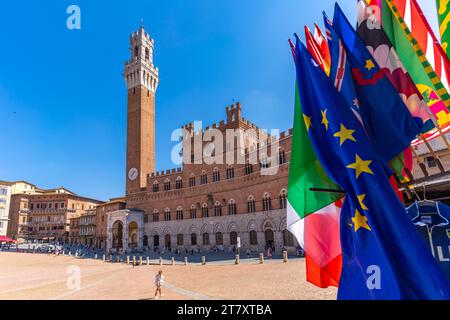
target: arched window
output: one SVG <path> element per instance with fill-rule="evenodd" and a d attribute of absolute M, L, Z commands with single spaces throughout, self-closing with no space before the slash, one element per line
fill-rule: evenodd
<path fill-rule="evenodd" d="M 208 207 L 206 203 L 205 202 L 202 206 L 202 218 L 208 218 L 209 216 L 209 212 Z"/>
<path fill-rule="evenodd" d="M 255 201 L 253 196 L 251 194 L 248 198 L 247 202 L 248 208 L 248 213 L 255 213 L 256 211 Z"/>
<path fill-rule="evenodd" d="M 165 222 L 166 221 L 170 221 L 171 219 L 171 212 L 169 208 L 166 208 L 164 211 Z"/>
<path fill-rule="evenodd" d="M 164 191 L 170 191 L 171 189 L 171 184 L 169 179 L 167 178 L 164 183 Z"/>
<path fill-rule="evenodd" d="M 253 165 L 247 161 L 246 165 L 245 166 L 245 174 L 248 175 L 252 174 L 253 172 Z"/>
<path fill-rule="evenodd" d="M 279 199 L 280 203 L 280 207 L 281 209 L 285 209 L 287 206 L 287 197 L 286 190 L 284 189 L 280 192 Z"/>
<path fill-rule="evenodd" d="M 179 220 L 183 220 L 183 211 L 182 207 L 178 207 L 177 210 L 176 215 L 176 219 Z"/>
<path fill-rule="evenodd" d="M 278 164 L 281 164 L 279 165 L 286 163 L 286 156 L 285 151 L 280 148 L 278 151 Z"/>
<path fill-rule="evenodd" d="M 223 245 L 223 234 L 221 232 L 217 232 L 215 235 L 216 245 Z"/>
<path fill-rule="evenodd" d="M 209 245 L 209 233 L 203 233 L 202 237 L 203 243 L 203 245 Z"/>
<path fill-rule="evenodd" d="M 178 176 L 176 179 L 176 189 L 182 189 L 183 187 L 183 182 L 182 177 Z"/>
<path fill-rule="evenodd" d="M 266 212 L 271 210 L 272 208 L 270 195 L 267 193 L 265 193 L 263 197 L 263 211 L 265 211 Z"/>
<path fill-rule="evenodd" d="M 233 245 L 237 245 L 237 239 L 238 235 L 237 232 L 233 231 L 230 234 L 230 244 Z"/>
<path fill-rule="evenodd" d="M 213 182 L 217 182 L 220 181 L 220 172 L 218 168 L 216 168 L 218 167 L 214 168 L 213 173 Z"/>
<path fill-rule="evenodd" d="M 269 162 L 266 156 L 262 154 L 260 162 L 260 167 L 261 169 L 265 169 L 269 168 Z"/>
<path fill-rule="evenodd" d="M 158 235 L 154 235 L 153 240 L 154 247 L 159 247 L 159 237 Z"/>
<path fill-rule="evenodd" d="M 232 167 L 231 165 L 227 167 L 226 172 L 227 179 L 233 179 L 234 177 L 234 170 L 233 165 Z"/>
<path fill-rule="evenodd" d="M 251 230 L 249 234 L 250 240 L 249 238 L 250 242 L 250 245 L 258 245 L 257 234 L 257 232 L 253 230 L 252 231 Z"/>
<path fill-rule="evenodd" d="M 149 61 L 149 55 L 150 57 L 149 49 L 147 48 L 145 48 L 145 60 L 148 61 Z"/>
<path fill-rule="evenodd" d="M 207 176 L 206 171 L 202 171 L 200 178 L 200 184 L 205 185 L 203 184 L 207 184 Z"/>
<path fill-rule="evenodd" d="M 286 229 L 284 230 L 283 231 L 283 240 L 284 246 L 289 247 L 293 247 L 294 245 L 294 239 L 292 233 L 291 233 Z"/>
<path fill-rule="evenodd" d="M 190 209 L 190 219 L 196 219 L 196 206 L 193 204 Z"/>
<path fill-rule="evenodd" d="M 231 215 L 235 215 L 237 213 L 236 204 L 235 200 L 234 199 L 230 199 L 228 203 L 228 214 Z"/>
<path fill-rule="evenodd" d="M 184 239 L 183 234 L 177 234 L 177 244 L 178 246 L 182 246 L 184 242 Z"/>
<path fill-rule="evenodd" d="M 158 222 L 159 220 L 159 213 L 158 209 L 154 209 L 153 214 L 153 222 Z"/>
<path fill-rule="evenodd" d="M 137 46 L 135 46 L 134 51 L 134 57 L 137 58 L 138 58 L 139 54 L 139 47 Z"/>
<path fill-rule="evenodd" d="M 192 233 L 191 236 L 191 245 L 193 246 L 197 245 L 197 235 L 196 233 Z"/>
<path fill-rule="evenodd" d="M 218 201 L 217 201 L 214 206 L 214 215 L 217 216 L 222 216 L 222 207 L 220 202 Z"/>
<path fill-rule="evenodd" d="M 195 177 L 196 176 L 192 173 L 189 179 L 189 185 L 190 187 L 194 187 L 196 184 Z"/>
<path fill-rule="evenodd" d="M 153 192 L 159 192 L 159 183 L 156 179 L 153 183 Z"/>

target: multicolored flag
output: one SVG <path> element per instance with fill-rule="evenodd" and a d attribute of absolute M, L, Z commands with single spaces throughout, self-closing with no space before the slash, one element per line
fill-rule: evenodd
<path fill-rule="evenodd" d="M 422 130 L 423 124 L 418 122 L 414 119 L 396 90 L 386 76 L 384 71 L 380 68 L 342 11 L 336 2 L 335 15 L 332 26 L 344 45 L 352 73 L 357 94 L 365 130 L 377 153 L 384 163 L 388 165 L 390 161 L 404 151 Z"/>
<path fill-rule="evenodd" d="M 341 94 L 337 92 L 329 79 L 302 44 L 297 40 L 296 51 L 296 61 L 297 79 L 303 116 L 307 120 L 305 129 L 308 133 L 313 149 L 327 175 L 346 192 L 340 220 L 341 232 L 341 242 L 343 262 L 338 294 L 338 299 L 450 299 L 450 289 L 447 281 L 407 216 L 404 208 L 390 186 L 384 171 L 384 166 L 367 138 L 363 128 L 350 109 Z M 426 270 L 426 272 L 417 272 L 417 270 Z"/>
<path fill-rule="evenodd" d="M 375 14 L 374 6 L 368 6 L 364 0 L 358 0 L 357 24 L 358 22 L 357 32 L 374 58 L 402 99 L 413 117 L 422 123 L 422 134 L 434 128 L 433 120 L 434 116 L 431 112 L 411 77 L 398 56 L 396 51 L 381 27 L 380 19 L 380 15 Z"/>
<path fill-rule="evenodd" d="M 449 46 L 450 38 L 450 30 L 449 26 L 450 20 L 450 0 L 436 0 L 437 10 L 438 12 L 439 28 L 441 39 L 441 44 L 443 49 L 446 53 L 448 58 L 450 58 L 450 50 Z"/>
<path fill-rule="evenodd" d="M 315 24 L 314 39 L 320 48 L 325 61 L 329 66 L 331 63 L 331 57 L 327 39 L 324 35 L 322 31 L 316 22 Z"/>
<path fill-rule="evenodd" d="M 329 58 L 327 62 L 327 60 L 326 53 L 325 55 L 324 49 L 316 40 L 307 26 L 305 26 L 305 35 L 307 47 L 310 52 L 316 61 L 321 67 L 325 72 L 328 76 L 330 72 L 330 69 Z"/>
<path fill-rule="evenodd" d="M 437 76 L 441 81 L 447 92 L 449 91 L 448 80 L 450 72 L 450 63 L 446 55 L 429 24 L 416 0 L 392 0 L 393 3 L 414 37 Z"/>
<path fill-rule="evenodd" d="M 428 61 L 418 42 L 414 37 L 400 13 L 392 0 L 381 0 L 382 27 L 389 40 L 394 47 L 400 59 L 427 103 L 430 109 L 437 119 L 438 126 L 443 126 L 450 122 L 450 113 L 448 108 L 450 107 L 450 96 L 439 78 Z"/>
<path fill-rule="evenodd" d="M 307 280 L 317 286 L 323 288 L 331 286 L 338 286 L 342 267 L 342 262 L 339 228 L 340 207 L 334 202 L 344 195 L 338 193 L 320 192 L 311 189 L 323 189 L 338 190 L 337 186 L 329 179 L 322 168 L 309 139 L 307 131 L 310 125 L 309 118 L 303 114 L 298 92 L 298 86 L 296 84 L 295 112 L 288 186 L 287 228 L 296 238 L 305 251 Z"/>

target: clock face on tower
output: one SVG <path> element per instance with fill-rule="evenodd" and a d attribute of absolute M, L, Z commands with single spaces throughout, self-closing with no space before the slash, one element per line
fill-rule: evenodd
<path fill-rule="evenodd" d="M 135 168 L 131 168 L 129 171 L 128 176 L 129 180 L 134 181 L 138 176 L 138 170 Z"/>

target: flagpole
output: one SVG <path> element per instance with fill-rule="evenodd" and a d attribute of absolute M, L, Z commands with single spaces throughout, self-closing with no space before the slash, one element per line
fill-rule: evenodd
<path fill-rule="evenodd" d="M 411 147 L 411 149 L 413 152 L 415 157 L 418 164 L 421 169 L 422 172 L 425 177 L 428 177 L 429 175 L 426 169 L 425 164 L 421 161 L 419 156 L 414 147 Z"/>

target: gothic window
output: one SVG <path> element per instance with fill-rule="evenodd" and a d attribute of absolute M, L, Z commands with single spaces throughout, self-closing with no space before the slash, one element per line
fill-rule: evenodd
<path fill-rule="evenodd" d="M 217 232 L 215 235 L 216 245 L 223 245 L 223 234 L 221 232 Z"/>
<path fill-rule="evenodd" d="M 171 213 L 169 208 L 166 208 L 164 212 L 165 221 L 170 221 L 171 219 Z"/>
<path fill-rule="evenodd" d="M 182 207 L 178 207 L 177 210 L 176 215 L 176 219 L 179 220 L 183 220 L 183 211 Z"/>
<path fill-rule="evenodd" d="M 189 186 L 191 187 L 195 187 L 196 182 L 195 179 L 195 175 L 193 174 L 192 173 L 189 179 Z"/>
<path fill-rule="evenodd" d="M 248 213 L 255 213 L 256 211 L 255 201 L 253 196 L 251 194 L 248 198 L 247 204 L 248 206 Z"/>
<path fill-rule="evenodd" d="M 261 169 L 265 169 L 269 168 L 269 163 L 267 158 L 264 154 L 263 156 L 262 154 L 260 162 L 260 167 Z"/>
<path fill-rule="evenodd" d="M 267 193 L 265 193 L 263 197 L 263 211 L 267 211 L 266 212 L 271 210 L 272 208 L 270 195 Z"/>
<path fill-rule="evenodd" d="M 134 51 L 134 57 L 137 58 L 138 58 L 139 53 L 139 49 L 138 46 L 135 46 Z"/>
<path fill-rule="evenodd" d="M 209 216 L 209 211 L 206 203 L 205 202 L 202 206 L 202 218 L 208 218 Z"/>
<path fill-rule="evenodd" d="M 182 246 L 184 241 L 183 241 L 184 239 L 183 234 L 178 234 L 177 237 L 177 244 L 178 246 Z"/>
<path fill-rule="evenodd" d="M 230 244 L 233 245 L 237 245 L 237 239 L 238 235 L 237 232 L 233 231 L 230 234 Z"/>
<path fill-rule="evenodd" d="M 191 235 L 191 244 L 192 246 L 197 245 L 197 234 L 193 233 Z"/>
<path fill-rule="evenodd" d="M 236 215 L 237 210 L 236 209 L 236 204 L 234 199 L 230 199 L 229 203 L 228 204 L 228 214 L 231 215 Z"/>
<path fill-rule="evenodd" d="M 176 189 L 182 189 L 183 187 L 183 182 L 182 177 L 178 176 L 176 180 Z"/>
<path fill-rule="evenodd" d="M 170 191 L 171 189 L 171 184 L 169 179 L 166 179 L 164 183 L 164 191 Z"/>
<path fill-rule="evenodd" d="M 233 179 L 234 177 L 234 169 L 231 165 L 227 167 L 226 171 L 227 179 Z"/>
<path fill-rule="evenodd" d="M 203 171 L 200 177 L 200 184 L 207 184 L 207 176 L 206 171 Z"/>
<path fill-rule="evenodd" d="M 149 49 L 147 48 L 145 48 L 145 59 L 148 63 L 149 59 L 149 54 L 150 56 Z"/>
<path fill-rule="evenodd" d="M 251 230 L 249 234 L 250 240 L 250 245 L 256 245 L 258 244 L 257 235 L 256 231 L 252 230 L 252 232 Z"/>
<path fill-rule="evenodd" d="M 153 184 L 153 192 L 159 192 L 159 185 L 158 181 L 154 181 Z"/>
<path fill-rule="evenodd" d="M 196 219 L 196 209 L 195 205 L 192 205 L 190 209 L 190 219 Z"/>
<path fill-rule="evenodd" d="M 220 181 L 220 172 L 218 168 L 216 168 L 218 167 L 214 168 L 213 173 L 213 182 L 217 182 Z"/>
<path fill-rule="evenodd" d="M 210 241 L 209 243 L 209 233 L 203 233 L 202 238 L 204 239 L 202 239 L 203 241 L 203 245 L 209 245 Z"/>
<path fill-rule="evenodd" d="M 278 154 L 278 164 L 281 164 L 279 165 L 286 163 L 286 158 L 285 151 L 281 149 L 279 149 Z"/>
<path fill-rule="evenodd" d="M 253 172 L 253 165 L 248 162 L 247 161 L 245 168 L 245 174 L 248 175 L 252 174 Z"/>
<path fill-rule="evenodd" d="M 217 201 L 214 206 L 214 215 L 217 216 L 222 216 L 222 207 L 220 203 L 220 202 Z"/>
<path fill-rule="evenodd" d="M 280 207 L 281 209 L 285 209 L 287 206 L 287 197 L 286 190 L 283 189 L 280 193 L 279 199 L 280 203 Z"/>

